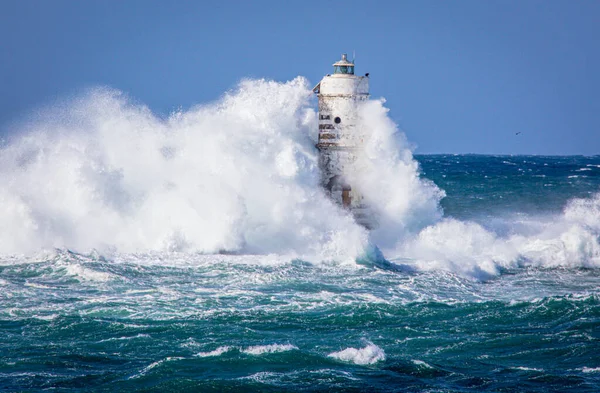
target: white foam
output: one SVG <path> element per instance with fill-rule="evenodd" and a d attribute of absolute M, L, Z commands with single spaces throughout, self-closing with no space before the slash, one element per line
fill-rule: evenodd
<path fill-rule="evenodd" d="M 138 373 L 134 375 L 129 377 L 128 379 L 134 379 L 139 378 L 143 376 L 153 369 L 157 367 L 166 362 L 178 360 L 182 360 L 185 358 L 181 357 L 167 357 L 165 358 L 157 361 L 150 364 L 144 368 Z"/>
<path fill-rule="evenodd" d="M 404 243 L 395 253 L 412 259 L 414 265 L 423 270 L 448 270 L 468 277 L 483 278 L 499 274 L 500 269 L 522 266 L 553 267 L 600 267 L 600 193 L 590 198 L 574 199 L 567 204 L 562 215 L 548 219 L 520 223 L 518 232 L 502 237 L 476 223 L 451 219 L 444 219 L 426 228 Z"/>
<path fill-rule="evenodd" d="M 194 355 L 194 356 L 199 357 L 212 357 L 219 356 L 233 349 L 234 349 L 234 347 L 228 346 L 221 346 L 212 351 L 206 352 L 200 352 Z"/>
<path fill-rule="evenodd" d="M 59 317 L 59 314 L 50 314 L 46 315 L 33 315 L 30 317 L 41 320 L 50 321 L 54 320 Z"/>
<path fill-rule="evenodd" d="M 341 351 L 329 354 L 328 356 L 345 362 L 349 362 L 360 365 L 370 365 L 386 359 L 385 352 L 379 347 L 369 342 L 366 347 L 358 349 L 356 348 L 347 348 Z"/>
<path fill-rule="evenodd" d="M 141 333 L 134 336 L 133 336 L 111 337 L 111 338 L 100 340 L 99 343 L 115 341 L 126 341 L 131 340 L 138 339 L 142 338 L 143 339 L 151 338 L 151 335 Z"/>
<path fill-rule="evenodd" d="M 367 232 L 345 212 L 330 201 L 320 188 L 316 149 L 310 136 L 318 128 L 308 83 L 300 77 L 286 83 L 248 79 L 217 102 L 174 114 L 165 120 L 156 117 L 145 107 L 132 104 L 120 91 L 96 89 L 72 101 L 48 110 L 45 115 L 13 131 L 17 136 L 0 150 L 0 253 L 32 253 L 44 248 L 66 247 L 84 252 L 93 249 L 127 252 L 178 250 L 214 253 L 221 251 L 313 255 L 318 259 L 352 260 L 360 253 L 367 242 Z"/>
<path fill-rule="evenodd" d="M 271 344 L 269 345 L 265 345 L 251 346 L 244 349 L 240 352 L 247 354 L 256 356 L 265 354 L 272 353 L 284 352 L 299 349 L 295 346 L 290 344 Z"/>
<path fill-rule="evenodd" d="M 584 367 L 580 369 L 578 369 L 585 373 L 600 373 L 600 367 L 593 368 Z"/>
<path fill-rule="evenodd" d="M 524 371 L 529 371 L 542 372 L 545 370 L 537 368 L 533 368 L 522 366 L 517 366 L 512 368 Z"/>
<path fill-rule="evenodd" d="M 421 367 L 429 369 L 433 369 L 434 367 L 427 363 L 421 360 L 415 359 L 411 360 L 413 364 L 414 364 Z"/>
<path fill-rule="evenodd" d="M 364 153 L 359 158 L 361 170 L 353 176 L 379 221 L 379 227 L 370 234 L 325 196 L 319 185 L 318 156 L 313 140 L 318 129 L 308 82 L 300 77 L 286 83 L 247 79 L 217 102 L 159 119 L 146 107 L 131 103 L 120 91 L 98 88 L 49 111 L 12 132 L 17 135 L 0 150 L 0 254 L 22 253 L 29 254 L 55 247 L 122 255 L 126 253 L 144 264 L 195 264 L 197 259 L 184 257 L 195 252 L 210 254 L 225 251 L 262 256 L 227 259 L 233 263 L 281 264 L 298 257 L 312 261 L 354 261 L 371 242 L 381 247 L 388 259 L 410 259 L 419 270 L 442 269 L 470 277 L 483 278 L 497 274 L 506 266 L 600 266 L 600 196 L 570 202 L 561 216 L 552 218 L 550 224 L 522 225 L 526 229 L 502 236 L 473 222 L 443 219 L 439 203 L 445 192 L 421 177 L 407 140 L 388 116 L 383 100 L 370 100 L 358 110 L 359 127 L 367 136 Z M 114 274 L 96 271 L 83 264 L 67 261 L 66 273 L 87 281 L 107 281 L 115 278 Z M 2 258 L 0 264 L 22 263 L 22 258 Z M 220 255 L 210 261 L 225 260 Z"/>
<path fill-rule="evenodd" d="M 518 253 L 481 226 L 475 223 L 460 221 L 453 219 L 444 219 L 437 224 L 426 228 L 403 246 L 402 253 L 413 258 L 420 269 L 427 270 L 442 269 L 452 271 L 470 277 L 485 278 L 486 276 L 498 274 L 499 266 L 505 265 L 516 259 Z"/>
<path fill-rule="evenodd" d="M 165 120 L 156 117 L 148 108 L 133 104 L 117 90 L 97 89 L 72 101 L 48 110 L 45 115 L 15 131 L 19 135 L 0 150 L 0 253 L 32 253 L 44 248 L 63 247 L 84 251 L 94 249 L 124 252 L 173 251 L 268 253 L 296 255 L 315 260 L 352 260 L 364 251 L 369 235 L 344 211 L 330 202 L 319 186 L 318 153 L 314 146 L 317 123 L 308 82 L 300 77 L 286 83 L 260 80 L 245 80 L 218 102 L 175 113 Z M 442 215 L 438 203 L 443 194 L 433 183 L 419 179 L 419 168 L 404 137 L 389 118 L 381 100 L 367 102 L 359 111 L 360 125 L 369 136 L 362 162 L 375 176 L 358 176 L 358 182 L 380 218 L 380 229 L 371 236 L 382 247 L 394 246 L 407 234 L 432 223 Z"/>
<path fill-rule="evenodd" d="M 398 131 L 397 127 L 387 115 L 388 109 L 384 107 L 384 100 L 370 100 L 359 109 L 359 127 L 367 136 L 364 152 L 359 158 L 361 170 L 349 175 L 359 184 L 367 203 L 372 209 L 377 218 L 379 225 L 377 229 L 371 232 L 371 240 L 383 249 L 389 249 L 404 241 L 406 237 L 438 221 L 443 214 L 438 203 L 445 193 L 428 180 L 419 177 L 419 163 L 413 159 L 411 148 L 404 135 Z"/>
<path fill-rule="evenodd" d="M 279 379 L 281 376 L 285 375 L 284 373 L 270 372 L 266 371 L 262 371 L 262 372 L 253 373 L 253 374 L 247 376 L 239 377 L 238 379 L 244 380 L 246 379 L 254 381 L 260 383 L 266 383 L 270 381 Z"/>
<path fill-rule="evenodd" d="M 26 281 L 24 285 L 27 287 L 29 287 L 41 289 L 52 289 L 49 286 L 33 282 Z M 0 283 L 1 285 L 1 280 Z"/>
<path fill-rule="evenodd" d="M 69 275 L 73 276 L 85 281 L 90 281 L 105 282 L 110 280 L 113 278 L 111 274 L 105 272 L 101 272 L 90 269 L 75 263 L 70 263 L 66 266 L 66 270 Z"/>

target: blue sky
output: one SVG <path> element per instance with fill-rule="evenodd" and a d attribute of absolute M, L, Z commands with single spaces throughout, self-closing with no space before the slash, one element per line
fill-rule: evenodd
<path fill-rule="evenodd" d="M 600 154 L 600 2 L 579 0 L 401 1 L 219 1 L 89 0 L 83 1 L 3 0 L 0 4 L 0 132 L 6 135 L 38 108 L 77 93 L 90 86 L 107 85 L 127 92 L 134 99 L 162 116 L 175 109 L 215 100 L 245 76 L 285 81 L 301 74 L 316 84 L 342 52 L 357 53 L 357 73 L 370 72 L 372 97 L 385 97 L 392 116 L 420 153 L 564 154 Z"/>

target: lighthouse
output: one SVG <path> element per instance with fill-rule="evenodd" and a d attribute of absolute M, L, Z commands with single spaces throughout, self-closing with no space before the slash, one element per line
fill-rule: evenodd
<path fill-rule="evenodd" d="M 347 59 L 347 55 L 343 53 L 341 59 L 333 64 L 333 73 L 326 75 L 312 90 L 318 97 L 319 130 L 317 147 L 319 151 L 319 164 L 321 175 L 321 184 L 331 198 L 341 206 L 351 211 L 358 223 L 370 229 L 375 226 L 373 218 L 369 208 L 364 202 L 360 187 L 356 180 L 356 175 L 359 170 L 359 157 L 365 138 L 364 134 L 358 123 L 358 106 L 369 98 L 369 75 L 361 76 L 355 75 L 355 64 Z"/>

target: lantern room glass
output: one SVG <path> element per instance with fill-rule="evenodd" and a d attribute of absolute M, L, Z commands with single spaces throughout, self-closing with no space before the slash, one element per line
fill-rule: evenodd
<path fill-rule="evenodd" d="M 354 66 L 334 66 L 334 74 L 349 74 L 353 75 L 354 73 Z"/>

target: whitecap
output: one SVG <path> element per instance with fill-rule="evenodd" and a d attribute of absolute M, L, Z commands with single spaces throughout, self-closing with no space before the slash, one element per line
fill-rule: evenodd
<path fill-rule="evenodd" d="M 294 350 L 298 350 L 297 346 L 290 344 L 272 344 L 268 345 L 263 345 L 251 346 L 246 348 L 242 350 L 243 353 L 256 356 L 269 353 L 273 353 L 284 352 Z"/>
<path fill-rule="evenodd" d="M 143 368 L 140 372 L 128 378 L 129 379 L 134 379 L 139 378 L 143 376 L 149 372 L 151 370 L 157 367 L 166 362 L 178 360 L 182 360 L 185 358 L 181 357 L 166 357 L 166 358 L 156 361 Z"/>
<path fill-rule="evenodd" d="M 503 236 L 475 222 L 446 218 L 426 228 L 407 241 L 397 250 L 389 252 L 409 258 L 407 263 L 421 270 L 446 270 L 468 278 L 485 279 L 496 276 L 505 268 L 513 268 L 530 266 L 541 267 L 600 267 L 600 193 L 588 198 L 571 199 L 564 208 L 562 215 L 533 219 L 526 222 L 516 222 L 512 227 L 515 231 Z"/>
<path fill-rule="evenodd" d="M 87 268 L 79 264 L 74 263 L 70 263 L 66 266 L 66 270 L 69 275 L 76 277 L 85 281 L 105 282 L 110 280 L 114 277 L 110 273 L 102 272 Z"/>
<path fill-rule="evenodd" d="M 372 343 L 368 343 L 366 347 L 357 349 L 350 347 L 338 352 L 331 353 L 327 356 L 346 362 L 349 362 L 360 365 L 370 365 L 386 359 L 385 351 Z"/>
<path fill-rule="evenodd" d="M 534 368 L 522 366 L 517 366 L 515 367 L 511 367 L 514 369 L 524 371 L 531 371 L 540 372 L 544 372 L 544 370 L 539 368 Z"/>
<path fill-rule="evenodd" d="M 424 368 L 433 369 L 434 367 L 424 361 L 416 359 L 414 359 L 410 361 L 416 365 Z"/>
<path fill-rule="evenodd" d="M 99 343 L 115 341 L 124 341 L 142 338 L 146 339 L 152 337 L 148 334 L 141 333 L 134 336 L 129 336 L 113 337 L 106 339 L 100 340 Z"/>
<path fill-rule="evenodd" d="M 578 369 L 585 373 L 600 373 L 600 367 L 592 368 L 585 367 Z"/>
<path fill-rule="evenodd" d="M 49 286 L 33 282 L 27 281 L 26 281 L 24 285 L 27 287 L 35 288 L 40 289 L 52 289 Z"/>
<path fill-rule="evenodd" d="M 199 357 L 212 357 L 219 356 L 235 348 L 236 347 L 226 346 L 221 346 L 212 351 L 206 352 L 200 352 L 194 355 L 194 356 Z"/>

